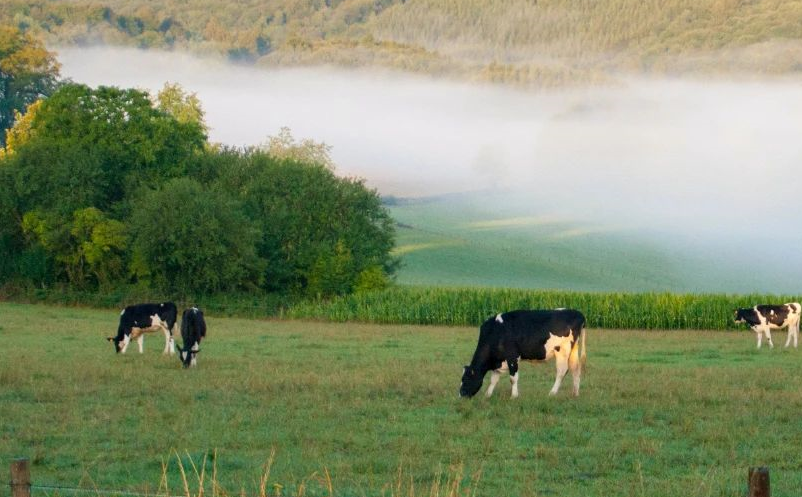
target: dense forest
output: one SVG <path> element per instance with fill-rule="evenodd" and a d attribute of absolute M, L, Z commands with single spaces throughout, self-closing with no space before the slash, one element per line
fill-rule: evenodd
<path fill-rule="evenodd" d="M 234 2 L 215 0 L 169 0 L 157 3 L 141 0 L 4 0 L 0 21 L 39 34 L 50 44 L 107 44 L 216 53 L 233 61 L 263 65 L 332 64 L 346 66 L 377 66 L 474 80 L 541 86 L 608 82 L 621 73 L 796 73 L 802 70 L 802 3 L 773 0 L 614 0 L 595 2 L 572 0 L 246 0 Z"/>
<path fill-rule="evenodd" d="M 240 291 L 317 297 L 385 287 L 398 264 L 390 254 L 394 242 L 394 224 L 376 192 L 365 187 L 361 180 L 336 176 L 325 144 L 295 140 L 286 128 L 261 147 L 244 149 L 228 148 L 208 142 L 199 99 L 179 86 L 168 84 L 155 96 L 137 89 L 87 86 L 58 80 L 58 63 L 37 39 L 16 28 L 0 28 L 0 88 L 5 116 L 11 116 L 0 157 L 0 284 L 103 291 L 125 287 L 147 289 L 172 295 L 191 296 Z"/>

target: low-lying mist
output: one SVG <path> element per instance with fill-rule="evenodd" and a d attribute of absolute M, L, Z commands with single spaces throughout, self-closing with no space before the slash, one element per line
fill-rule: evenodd
<path fill-rule="evenodd" d="M 155 92 L 168 81 L 178 83 L 201 98 L 212 141 L 233 145 L 257 145 L 287 125 L 296 137 L 329 143 L 339 174 L 360 176 L 383 194 L 414 197 L 459 192 L 494 192 L 487 207 L 489 222 L 504 214 L 559 216 L 592 228 L 641 232 L 664 244 L 668 250 L 694 250 L 697 256 L 731 260 L 731 267 L 758 277 L 763 291 L 797 291 L 802 272 L 798 213 L 802 211 L 800 188 L 802 104 L 802 87 L 799 82 L 629 79 L 616 88 L 526 93 L 496 86 L 481 86 L 378 71 L 348 71 L 329 68 L 268 70 L 243 67 L 177 54 L 106 48 L 58 49 L 63 75 L 86 84 L 144 88 Z"/>

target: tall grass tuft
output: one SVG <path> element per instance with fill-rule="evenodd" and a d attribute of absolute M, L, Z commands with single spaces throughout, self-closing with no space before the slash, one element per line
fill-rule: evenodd
<path fill-rule="evenodd" d="M 463 466 L 459 464 L 450 467 L 444 472 L 441 466 L 437 468 L 430 485 L 416 485 L 414 476 L 405 474 L 403 465 L 399 465 L 395 477 L 381 487 L 380 495 L 388 497 L 476 497 L 481 476 L 481 468 L 469 476 L 465 474 Z M 253 497 L 306 497 L 308 491 L 310 495 L 323 495 L 334 497 L 337 493 L 332 477 L 325 466 L 321 473 L 316 472 L 296 483 L 283 484 L 269 479 L 276 455 L 276 451 L 273 447 L 259 477 L 258 495 Z M 206 473 L 208 454 L 204 454 L 199 468 L 190 454 L 186 452 L 184 457 L 174 450 L 180 481 L 180 497 L 204 497 L 207 483 L 211 486 L 211 497 L 249 497 L 243 489 L 238 493 L 227 492 L 219 482 L 218 477 L 216 450 L 212 456 L 212 474 L 210 483 L 206 481 Z M 169 489 L 168 481 L 169 465 L 162 461 L 162 471 L 161 482 L 156 496 L 174 496 Z"/>

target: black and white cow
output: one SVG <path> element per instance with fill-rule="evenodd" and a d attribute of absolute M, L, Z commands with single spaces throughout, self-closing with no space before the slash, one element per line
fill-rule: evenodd
<path fill-rule="evenodd" d="M 197 355 L 200 351 L 199 346 L 200 342 L 206 335 L 206 323 L 202 311 L 196 307 L 192 307 L 185 310 L 182 315 L 181 328 L 181 333 L 183 341 L 183 346 L 179 350 L 179 356 L 185 368 L 191 365 L 196 367 L 197 363 Z"/>
<path fill-rule="evenodd" d="M 143 354 L 143 343 L 144 333 L 160 330 L 164 331 L 165 342 L 164 354 L 174 354 L 174 342 L 172 334 L 177 320 L 177 309 L 175 304 L 170 302 L 162 303 L 146 303 L 128 306 L 121 312 L 117 335 L 113 337 L 107 337 L 107 340 L 113 342 L 117 353 L 125 353 L 131 340 L 137 339 L 139 347 L 139 352 Z"/>
<path fill-rule="evenodd" d="M 796 349 L 797 345 L 802 307 L 799 303 L 787 303 L 782 305 L 757 305 L 752 308 L 741 308 L 736 310 L 734 319 L 736 323 L 746 323 L 757 335 L 757 349 L 762 346 L 762 336 L 765 334 L 771 349 L 773 346 L 770 329 L 780 329 L 787 327 L 789 333 L 784 347 L 788 347 L 792 340 Z"/>
<path fill-rule="evenodd" d="M 471 397 L 479 391 L 486 373 L 492 371 L 490 383 L 485 396 L 490 397 L 503 372 L 509 372 L 512 385 L 512 398 L 518 397 L 518 375 L 519 361 L 545 361 L 554 357 L 556 361 L 556 379 L 549 395 L 556 394 L 567 371 L 571 369 L 573 381 L 573 395 L 578 397 L 582 365 L 586 358 L 584 326 L 585 318 L 581 312 L 569 309 L 550 310 L 518 310 L 499 314 L 487 320 L 481 325 L 478 344 L 470 365 L 464 367 L 460 391 L 461 397 Z M 579 343 L 580 335 L 582 339 L 580 359 Z"/>

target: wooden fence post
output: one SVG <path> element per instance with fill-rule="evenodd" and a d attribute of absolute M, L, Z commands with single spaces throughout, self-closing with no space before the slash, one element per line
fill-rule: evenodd
<path fill-rule="evenodd" d="M 749 481 L 748 483 L 749 487 L 748 497 L 771 497 L 770 487 L 769 469 L 766 467 L 750 467 L 748 475 Z"/>
<path fill-rule="evenodd" d="M 31 487 L 30 472 L 28 463 L 28 459 L 23 458 L 14 460 L 11 465 L 11 480 L 10 484 L 12 497 L 31 497 Z"/>

